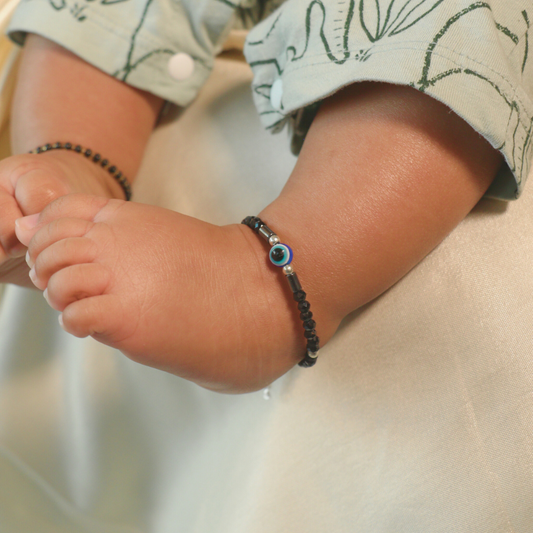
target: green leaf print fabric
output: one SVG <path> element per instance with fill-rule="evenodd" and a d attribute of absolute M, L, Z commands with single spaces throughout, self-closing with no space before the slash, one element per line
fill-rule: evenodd
<path fill-rule="evenodd" d="M 266 128 L 278 129 L 298 110 L 331 94 L 344 85 L 363 80 L 374 80 L 411 86 L 442 101 L 468 122 L 495 147 L 502 151 L 508 164 L 500 172 L 487 195 L 508 200 L 519 196 L 529 171 L 532 156 L 533 68 L 530 51 L 530 21 L 533 14 L 533 3 L 523 0 L 351 0 L 323 1 L 287 1 L 279 11 L 258 25 L 248 38 L 245 54 L 254 71 L 254 100 Z M 283 96 L 272 103 L 271 92 L 273 86 Z"/>
<path fill-rule="evenodd" d="M 516 199 L 522 191 L 531 165 L 533 146 L 533 54 L 530 50 L 533 4 L 528 0 L 274 0 L 269 2 L 225 0 L 22 0 L 8 30 L 8 36 L 21 45 L 27 32 L 38 33 L 64 46 L 106 72 L 126 82 L 181 105 L 187 105 L 195 96 L 209 75 L 214 59 L 231 28 L 237 25 L 252 28 L 245 47 L 245 55 L 254 72 L 253 90 L 254 100 L 264 126 L 275 133 L 289 123 L 293 130 L 293 150 L 297 152 L 321 100 L 348 84 L 364 80 L 373 80 L 411 86 L 445 103 L 504 154 L 506 162 L 486 195 L 506 200 Z M 178 80 L 169 75 L 168 61 L 181 52 L 194 60 L 194 71 L 188 78 Z"/>

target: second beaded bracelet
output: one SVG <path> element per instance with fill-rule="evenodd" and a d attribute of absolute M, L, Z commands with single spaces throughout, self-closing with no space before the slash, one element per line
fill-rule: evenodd
<path fill-rule="evenodd" d="M 110 174 L 119 184 L 123 190 L 127 201 L 131 200 L 132 195 L 131 186 L 126 177 L 118 170 L 116 166 L 110 164 L 108 160 L 102 157 L 99 153 L 95 153 L 89 148 L 84 148 L 80 145 L 74 145 L 69 142 L 65 143 L 57 142 L 56 143 L 43 145 L 29 152 L 31 154 L 38 154 L 53 150 L 59 149 L 70 150 L 91 159 L 94 163 L 99 164 L 102 168 L 106 168 Z"/>
<path fill-rule="evenodd" d="M 294 271 L 291 264 L 293 257 L 292 249 L 288 245 L 281 243 L 279 237 L 257 217 L 252 216 L 248 216 L 241 223 L 246 225 L 266 240 L 272 247 L 269 254 L 270 261 L 276 266 L 282 267 L 293 293 L 293 298 L 298 304 L 298 309 L 303 322 L 304 334 L 307 340 L 307 349 L 304 358 L 299 362 L 299 366 L 304 367 L 310 367 L 315 364 L 318 356 L 319 348 L 319 338 L 316 333 L 316 323 L 312 318 L 313 314 L 310 310 L 310 305 L 306 298 L 306 294 L 303 290 L 297 275 Z"/>

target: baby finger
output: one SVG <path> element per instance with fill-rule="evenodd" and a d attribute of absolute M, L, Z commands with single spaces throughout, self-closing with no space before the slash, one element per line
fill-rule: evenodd
<path fill-rule="evenodd" d="M 65 196 L 60 197 L 45 207 L 41 213 L 39 219 L 39 224 L 45 224 L 57 219 L 64 218 L 77 218 L 92 221 L 99 211 L 109 204 L 114 203 L 120 205 L 126 202 L 118 200 L 111 200 L 107 198 L 97 196 L 80 194 L 70 194 Z"/>
<path fill-rule="evenodd" d="M 63 239 L 81 237 L 85 236 L 88 231 L 94 227 L 94 223 L 89 221 L 75 218 L 65 219 L 59 219 L 43 225 L 37 222 L 34 215 L 17 220 L 16 231 L 17 235 L 21 241 L 28 246 L 28 253 L 27 257 L 29 265 L 32 266 L 41 252 L 53 244 Z"/>
<path fill-rule="evenodd" d="M 86 337 L 90 335 L 99 341 L 109 345 L 114 340 L 116 341 L 110 333 L 119 329 L 124 312 L 120 299 L 115 295 L 106 294 L 106 295 L 91 297 L 81 300 L 72 303 L 65 308 L 60 318 L 60 323 L 64 330 L 77 337 Z"/>
<path fill-rule="evenodd" d="M 79 264 L 92 263 L 96 257 L 98 249 L 95 243 L 90 239 L 82 237 L 74 237 L 60 240 L 43 249 L 38 255 L 30 273 L 31 280 L 37 288 L 44 290 L 46 287 L 51 276 L 57 272 L 69 266 Z"/>
<path fill-rule="evenodd" d="M 111 277 L 109 270 L 100 264 L 96 263 L 90 263 L 88 264 L 81 264 L 67 267 L 53 274 L 50 279 L 44 295 L 47 301 L 51 307 L 59 311 L 63 311 L 66 307 L 74 302 L 95 296 L 102 295 L 108 287 Z"/>

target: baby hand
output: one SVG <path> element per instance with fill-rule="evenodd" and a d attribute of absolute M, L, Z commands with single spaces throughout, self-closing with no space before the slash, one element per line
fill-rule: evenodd
<path fill-rule="evenodd" d="M 36 287 L 46 290 L 45 295 L 50 305 L 62 313 L 62 325 L 67 332 L 79 337 L 92 336 L 97 340 L 118 349 L 135 361 L 173 373 L 209 388 L 229 392 L 245 392 L 263 387 L 287 371 L 304 356 L 305 342 L 294 302 L 280 271 L 270 266 L 262 243 L 245 227 L 239 224 L 220 227 L 168 210 L 146 205 L 81 195 L 68 195 L 53 202 L 40 214 L 18 221 L 17 235 L 21 242 L 29 246 L 28 262 L 33 266 L 31 275 Z"/>
<path fill-rule="evenodd" d="M 15 220 L 22 216 L 38 213 L 55 198 L 74 192 L 83 192 L 111 198 L 112 193 L 107 180 L 113 179 L 107 176 L 104 170 L 78 154 L 57 150 L 41 154 L 23 154 L 10 157 L 0 161 L 0 283 L 14 283 L 25 286 L 31 286 L 28 277 L 28 269 L 23 258 L 27 249 L 17 238 L 15 232 Z"/>

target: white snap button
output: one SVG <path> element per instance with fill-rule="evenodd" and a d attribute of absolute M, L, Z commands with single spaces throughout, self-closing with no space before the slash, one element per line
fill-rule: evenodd
<path fill-rule="evenodd" d="M 272 85 L 270 95 L 270 100 L 272 107 L 276 110 L 281 110 L 281 105 L 283 93 L 283 84 L 281 79 L 276 79 Z"/>
<path fill-rule="evenodd" d="M 171 57 L 168 63 L 168 72 L 172 78 L 178 81 L 182 81 L 189 78 L 193 73 L 195 65 L 194 66 L 194 61 L 191 56 L 185 53 L 178 53 Z"/>

